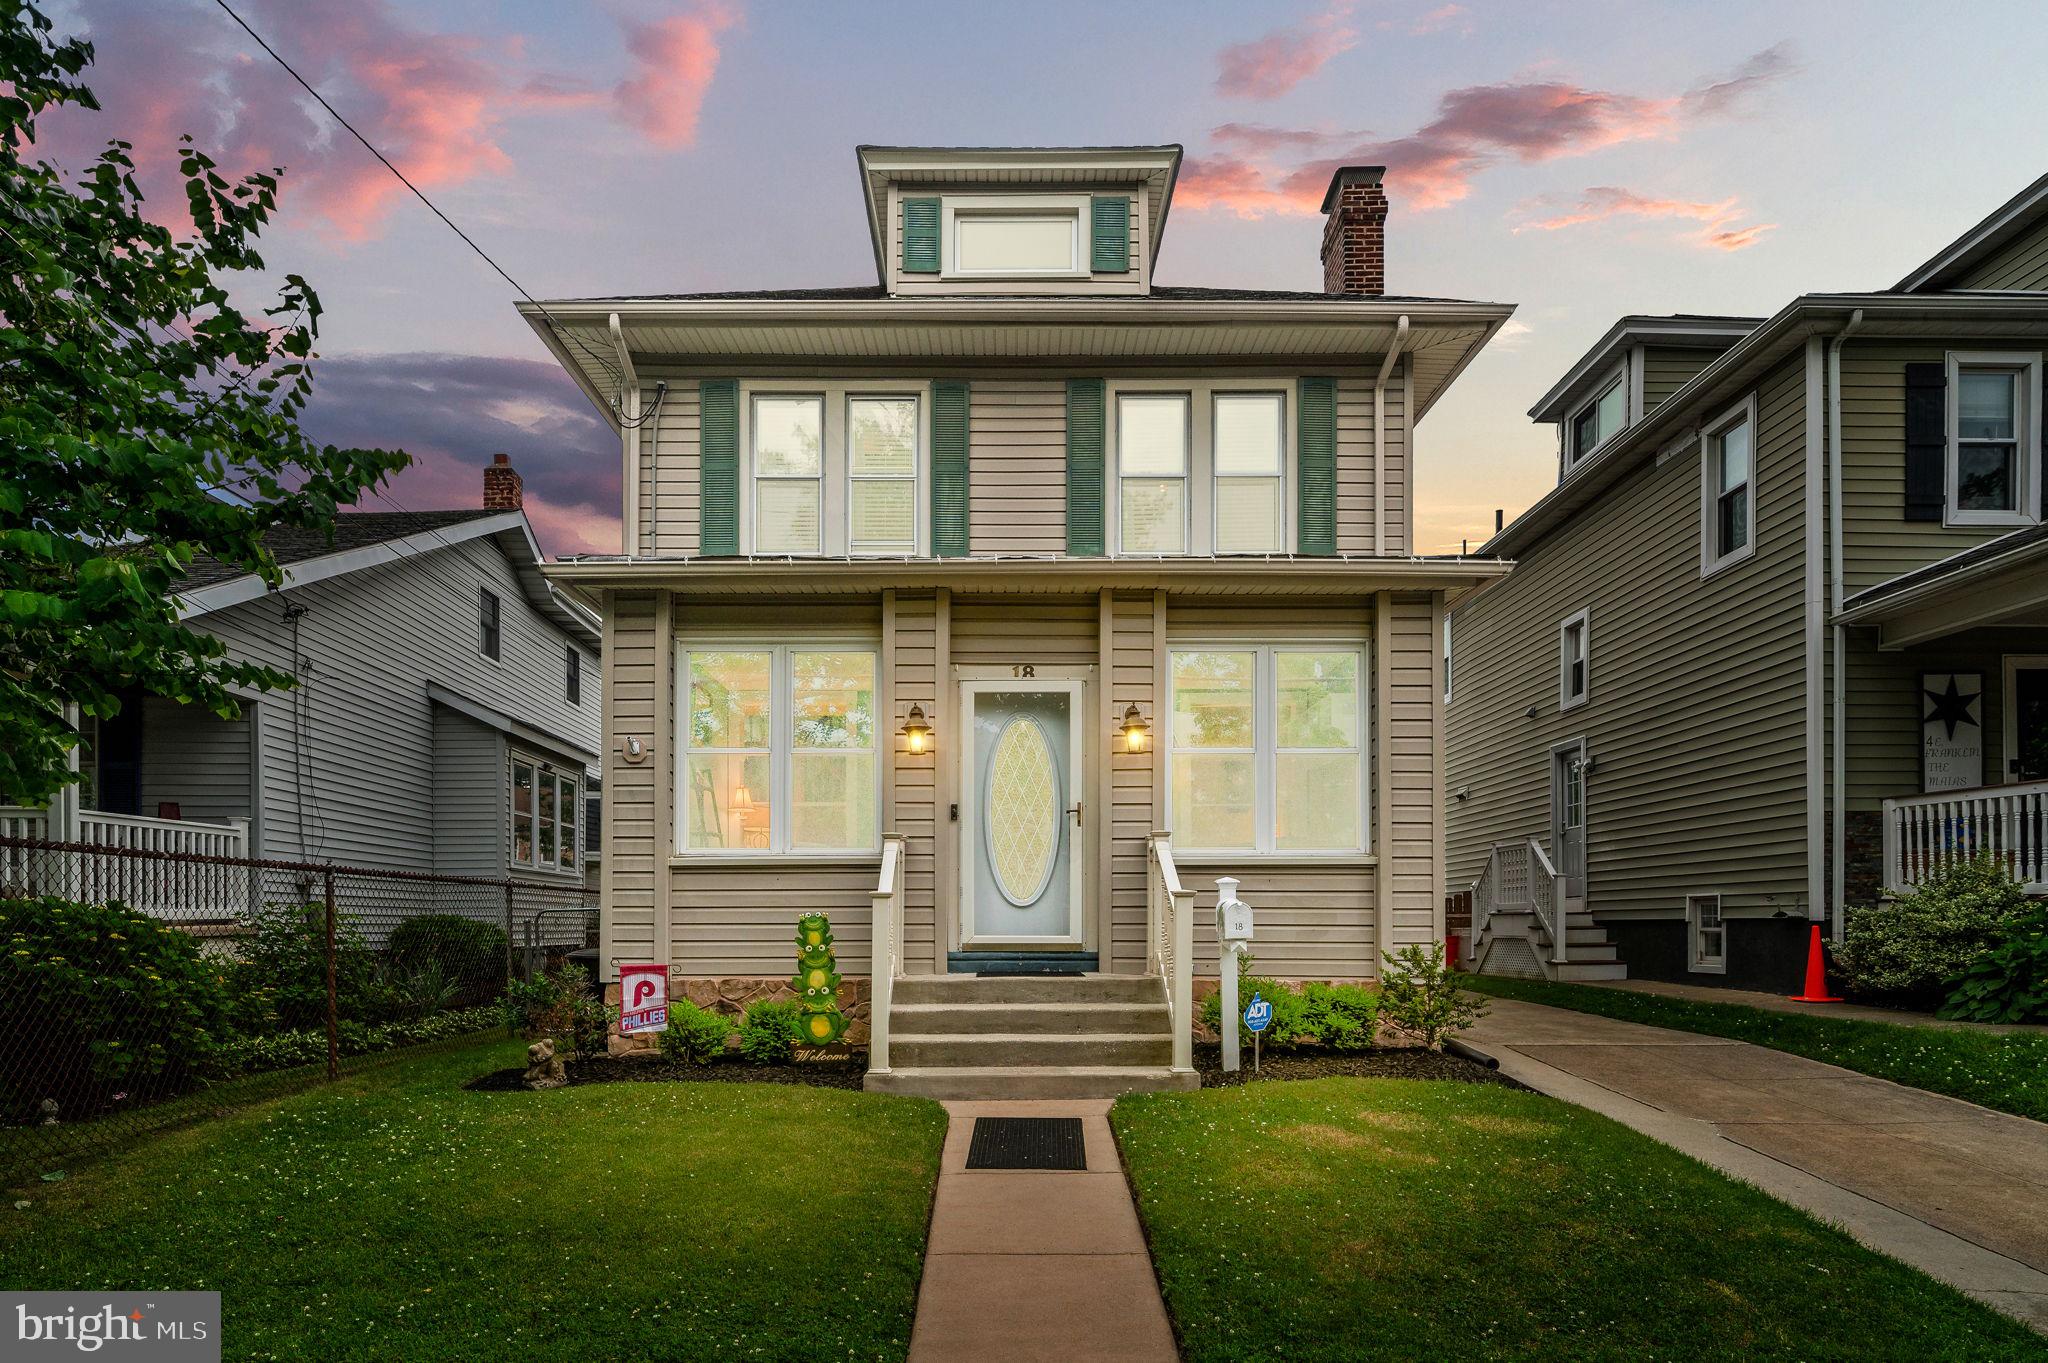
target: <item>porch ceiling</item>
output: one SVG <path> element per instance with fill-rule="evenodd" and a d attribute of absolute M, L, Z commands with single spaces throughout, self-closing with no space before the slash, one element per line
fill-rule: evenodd
<path fill-rule="evenodd" d="M 2037 525 L 2013 532 L 1851 596 L 1836 619 L 1840 624 L 1876 626 L 1883 649 L 1900 649 L 1977 628 L 1997 626 L 2048 627 L 2048 525 Z"/>

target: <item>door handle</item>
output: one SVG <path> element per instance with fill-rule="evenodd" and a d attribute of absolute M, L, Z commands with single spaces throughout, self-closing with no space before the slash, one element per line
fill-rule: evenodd
<path fill-rule="evenodd" d="M 1077 802 L 1067 811 L 1073 818 L 1076 827 L 1080 826 L 1082 822 L 1082 814 L 1083 806 L 1081 802 Z"/>

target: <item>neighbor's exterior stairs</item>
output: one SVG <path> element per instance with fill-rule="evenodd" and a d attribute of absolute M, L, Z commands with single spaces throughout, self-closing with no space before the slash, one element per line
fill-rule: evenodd
<path fill-rule="evenodd" d="M 1627 979 L 1627 970 L 1606 930 L 1595 922 L 1582 899 L 1563 899 L 1567 937 L 1567 961 L 1557 964 L 1551 934 L 1532 910 L 1497 909 L 1491 914 L 1473 949 L 1474 973 L 1539 978 L 1557 981 L 1607 981 Z"/>
<path fill-rule="evenodd" d="M 1155 976 L 1089 974 L 985 977 L 970 975 L 909 976 L 895 980 L 890 1011 L 890 1070 L 868 1075 L 870 1090 L 946 1099 L 1105 1098 L 1132 1091 L 1195 1088 L 1199 1077 L 1171 1071 L 1172 1039 L 1163 981 Z"/>

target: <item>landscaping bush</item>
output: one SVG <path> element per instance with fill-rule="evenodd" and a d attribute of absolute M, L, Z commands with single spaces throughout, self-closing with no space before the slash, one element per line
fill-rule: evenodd
<path fill-rule="evenodd" d="M 1458 975 L 1447 967 L 1442 944 L 1433 944 L 1426 950 L 1414 944 L 1384 956 L 1388 968 L 1382 980 L 1380 998 L 1381 1017 L 1393 1028 L 1422 1042 L 1430 1051 L 1440 1051 L 1446 1038 L 1476 1021 L 1485 1013 L 1485 1004 L 1462 993 Z"/>
<path fill-rule="evenodd" d="M 800 1037 L 800 1006 L 792 1001 L 762 1001 L 751 1004 L 746 1010 L 739 1029 L 740 1049 L 747 1060 L 755 1064 L 766 1065 L 791 1063 L 793 1045 Z"/>
<path fill-rule="evenodd" d="M 343 1057 L 375 1053 L 464 1036 L 493 1028 L 501 1022 L 501 1010 L 493 1005 L 441 1012 L 424 1018 L 379 1024 L 344 1022 L 337 1026 L 337 1049 Z M 324 1027 L 234 1038 L 219 1049 L 208 1064 L 208 1074 L 217 1079 L 307 1065 L 326 1063 L 327 1035 Z"/>
<path fill-rule="evenodd" d="M 241 943 L 241 962 L 234 973 L 237 984 L 236 1020 L 240 1029 L 324 1027 L 327 1013 L 327 962 L 325 908 L 321 903 L 267 903 L 252 919 L 250 935 Z M 352 916 L 338 914 L 335 935 L 336 1012 L 343 1021 L 382 1022 L 390 1009 L 390 992 Z"/>
<path fill-rule="evenodd" d="M 587 1056 L 605 1052 L 611 1023 L 617 1014 L 590 991 L 590 974 L 580 966 L 566 965 L 508 985 L 500 1003 L 501 1015 L 508 1026 L 530 1039 L 548 1038 L 555 1041 L 558 1052 Z"/>
<path fill-rule="evenodd" d="M 1836 954 L 1841 984 L 1856 996 L 1899 1006 L 1934 1008 L 1947 999 L 1946 985 L 2007 938 L 2027 903 L 2021 887 L 1993 855 L 1982 854 L 1935 872 L 1913 892 L 1875 906 L 1850 908 L 1845 918 L 1843 940 Z"/>
<path fill-rule="evenodd" d="M 2007 921 L 2005 939 L 1979 955 L 1950 983 L 1949 994 L 1938 1015 L 1946 1019 L 1993 1023 L 2048 1021 L 2048 904 L 2036 903 Z"/>
<path fill-rule="evenodd" d="M 1298 986 L 1273 978 L 1248 975 L 1240 977 L 1238 995 L 1240 1008 L 1248 1005 L 1255 993 L 1272 1006 L 1272 1018 L 1261 1043 L 1264 1048 L 1282 1051 L 1321 1046 L 1339 1050 L 1359 1050 L 1373 1045 L 1380 1005 L 1377 994 L 1365 986 L 1328 984 L 1311 981 Z M 1210 1031 L 1221 1030 L 1221 993 L 1204 998 L 1197 1016 Z"/>
<path fill-rule="evenodd" d="M 658 1034 L 661 1053 L 667 1059 L 701 1065 L 711 1063 L 724 1053 L 733 1028 L 729 1018 L 714 1011 L 701 1008 L 687 1000 L 675 1000 L 669 1005 L 668 1029 Z"/>
<path fill-rule="evenodd" d="M 450 1007 L 467 1007 L 491 1002 L 502 991 L 507 975 L 507 938 L 502 928 L 492 923 L 454 914 L 432 914 L 406 920 L 392 932 L 385 952 L 392 979 L 399 981 L 439 977 L 454 993 Z"/>
<path fill-rule="evenodd" d="M 0 1105 L 9 1121 L 39 1119 L 41 1102 L 54 1099 L 60 1119 L 73 1119 L 117 1101 L 135 1101 L 179 1092 L 194 1082 L 228 1032 L 226 971 L 204 957 L 194 937 L 118 904 L 83 904 L 47 897 L 0 900 Z"/>

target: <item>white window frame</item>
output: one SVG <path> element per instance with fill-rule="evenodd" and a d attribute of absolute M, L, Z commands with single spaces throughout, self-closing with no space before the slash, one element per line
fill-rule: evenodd
<path fill-rule="evenodd" d="M 1206 393 L 1208 424 L 1206 447 L 1208 469 L 1206 483 L 1211 506 L 1208 529 L 1210 552 L 1236 559 L 1289 554 L 1291 522 L 1288 512 L 1292 481 L 1290 471 L 1292 447 L 1289 394 L 1283 386 L 1243 387 L 1230 384 L 1208 386 Z M 1217 490 L 1223 478 L 1259 478 L 1265 475 L 1226 475 L 1217 471 L 1215 453 L 1215 415 L 1219 401 L 1231 397 L 1269 397 L 1278 399 L 1279 443 L 1277 544 L 1270 550 L 1240 550 L 1224 551 L 1218 548 L 1217 509 L 1222 501 Z M 1191 430 L 1191 464 L 1194 440 Z"/>
<path fill-rule="evenodd" d="M 1686 895 L 1685 914 L 1687 941 L 1687 969 L 1693 973 L 1726 974 L 1729 940 L 1729 923 L 1720 892 Z M 1711 958 L 1702 955 L 1700 935 L 1702 931 L 1699 916 L 1699 909 L 1711 901 L 1716 917 L 1715 929 L 1720 933 L 1720 954 Z"/>
<path fill-rule="evenodd" d="M 843 448 L 841 454 L 846 472 L 846 509 L 844 531 L 846 551 L 850 557 L 917 557 L 924 542 L 925 511 L 928 459 L 926 441 L 928 404 L 923 390 L 874 390 L 864 386 L 857 389 L 850 388 L 841 395 L 844 417 L 841 423 Z M 864 400 L 906 400 L 915 403 L 912 473 L 908 476 L 857 474 L 853 471 L 852 412 L 855 403 Z M 862 482 L 906 482 L 910 482 L 913 508 L 912 541 L 908 546 L 889 548 L 856 546 L 853 534 L 853 485 Z"/>
<path fill-rule="evenodd" d="M 1292 380 L 1271 378 L 1114 380 L 1105 387 L 1105 535 L 1109 556 L 1149 560 L 1213 556 L 1215 543 L 1214 400 L 1217 395 L 1278 394 L 1282 398 L 1281 546 L 1276 555 L 1291 554 L 1297 541 L 1296 474 L 1299 442 Z M 1189 401 L 1188 456 L 1186 478 L 1184 553 L 1175 555 L 1123 550 L 1118 400 L 1124 395 L 1184 395 Z M 1231 559 L 1251 559 L 1255 554 L 1231 554 Z"/>
<path fill-rule="evenodd" d="M 503 661 L 504 611 L 502 597 L 489 587 L 479 587 L 478 612 L 479 633 L 478 642 L 479 656 L 495 663 Z"/>
<path fill-rule="evenodd" d="M 1089 195 L 944 195 L 941 202 L 941 278 L 970 280 L 1013 279 L 1087 279 L 1091 276 L 1088 234 L 1091 207 Z M 965 270 L 956 263 L 958 221 L 961 217 L 986 219 L 1067 218 L 1072 223 L 1072 254 L 1069 268 L 1044 270 L 1021 269 Z"/>
<path fill-rule="evenodd" d="M 1372 724 L 1372 651 L 1369 643 L 1355 639 L 1294 640 L 1274 645 L 1237 639 L 1175 639 L 1168 642 L 1167 698 L 1160 742 L 1165 752 L 1164 775 L 1168 828 L 1173 828 L 1173 762 L 1178 749 L 1174 746 L 1172 718 L 1175 711 L 1172 654 L 1183 652 L 1229 652 L 1253 654 L 1253 747 L 1188 749 L 1191 754 L 1249 754 L 1254 758 L 1253 844 L 1248 847 L 1201 847 L 1191 842 L 1174 850 L 1183 858 L 1230 856 L 1290 861 L 1345 861 L 1371 855 L 1374 843 L 1372 780 L 1375 739 Z M 1278 716 L 1275 656 L 1286 652 L 1355 654 L 1358 664 L 1359 845 L 1346 849 L 1279 849 L 1276 845 L 1278 770 Z M 1287 749 L 1289 753 L 1337 754 L 1354 751 L 1345 749 Z"/>
<path fill-rule="evenodd" d="M 1724 568 L 1755 556 L 1758 534 L 1759 506 L 1757 398 L 1754 392 L 1727 409 L 1700 430 L 1698 442 L 1701 459 L 1701 578 L 1709 577 Z M 1728 431 L 1746 423 L 1750 432 L 1750 466 L 1747 484 L 1749 507 L 1747 539 L 1743 546 L 1726 554 L 1718 553 L 1720 438 Z"/>
<path fill-rule="evenodd" d="M 1945 394 L 1944 525 L 1954 527 L 1985 526 L 2021 527 L 2036 524 L 2041 518 L 2043 467 L 2041 420 L 2043 389 L 2041 351 L 1952 351 L 1945 354 L 1946 382 Z M 2015 510 L 2007 511 L 1961 509 L 1959 500 L 1960 410 L 1960 375 L 1964 369 L 1993 369 L 2017 373 Z"/>
<path fill-rule="evenodd" d="M 809 550 L 765 550 L 778 557 L 814 557 L 829 553 L 828 450 L 831 444 L 830 399 L 823 391 L 806 388 L 792 391 L 755 391 L 745 394 L 743 427 L 748 475 L 747 486 L 749 503 L 747 521 L 750 543 L 760 540 L 758 521 L 761 500 L 755 493 L 762 482 L 788 483 L 814 482 L 818 490 L 817 513 L 817 545 Z M 755 444 L 757 406 L 763 399 L 771 401 L 809 401 L 817 404 L 820 428 L 820 443 L 817 474 L 808 476 L 764 475 L 758 471 L 758 452 Z"/>
<path fill-rule="evenodd" d="M 821 467 L 820 551 L 788 557 L 903 557 L 902 550 L 862 551 L 857 555 L 850 549 L 850 399 L 857 397 L 915 397 L 918 403 L 915 511 L 916 546 L 910 557 L 926 557 L 931 540 L 929 484 L 931 455 L 929 380 L 743 380 L 740 384 L 740 499 L 739 552 L 744 556 L 755 555 L 754 397 L 824 397 Z"/>
<path fill-rule="evenodd" d="M 1182 390 L 1115 393 L 1109 421 L 1108 442 L 1116 452 L 1112 467 L 1114 471 L 1116 516 L 1115 531 L 1118 553 L 1141 558 L 1174 558 L 1190 556 L 1194 551 L 1195 521 L 1193 507 L 1195 486 L 1194 459 L 1197 402 L 1194 393 Z M 1182 485 L 1182 548 L 1177 552 L 1145 550 L 1126 550 L 1123 545 L 1122 490 L 1127 479 L 1143 481 L 1169 481 L 1174 475 L 1150 474 L 1127 474 L 1121 466 L 1122 404 L 1126 397 L 1179 399 L 1185 410 L 1181 472 L 1177 476 Z"/>
<path fill-rule="evenodd" d="M 507 833 L 506 852 L 507 864 L 514 868 L 539 871 L 578 870 L 582 864 L 582 814 L 585 782 L 583 773 L 559 767 L 550 760 L 515 749 L 507 754 Z M 532 772 L 532 822 L 531 857 L 519 859 L 516 848 L 516 772 L 523 766 Z M 543 780 L 555 785 L 554 854 L 546 858 L 541 855 L 540 787 Z M 561 863 L 562 831 L 565 825 L 574 829 L 578 855 L 565 869 Z M 569 796 L 566 808 L 571 812 L 565 817 L 564 790 Z"/>
<path fill-rule="evenodd" d="M 1591 667 L 1590 628 L 1590 608 L 1585 608 L 1562 619 L 1558 626 L 1558 690 L 1560 711 L 1572 709 L 1587 703 L 1590 696 Z M 1571 688 L 1571 630 L 1578 629 L 1583 683 L 1575 696 Z"/>
<path fill-rule="evenodd" d="M 742 634 L 683 638 L 675 643 L 676 690 L 672 719 L 676 736 L 672 846 L 673 857 L 694 862 L 721 861 L 829 862 L 873 858 L 881 851 L 883 771 L 893 752 L 881 687 L 882 641 L 871 635 L 810 635 L 784 642 L 771 636 Z M 876 825 L 869 843 L 856 848 L 790 849 L 794 725 L 789 654 L 805 652 L 854 652 L 870 654 L 874 662 L 875 692 L 872 743 Z M 770 837 L 766 848 L 691 848 L 688 843 L 688 760 L 693 753 L 754 753 L 754 749 L 696 748 L 690 741 L 691 656 L 692 652 L 762 652 L 771 654 L 769 762 Z"/>
<path fill-rule="evenodd" d="M 1628 379 L 1628 361 L 1624 359 L 1613 367 L 1591 391 L 1591 396 L 1574 406 L 1567 415 L 1562 430 L 1565 470 L 1569 472 L 1604 447 L 1616 435 L 1630 426 L 1633 417 Z M 1578 419 L 1590 408 L 1596 407 L 1618 384 L 1622 394 L 1622 413 L 1620 423 L 1611 431 L 1598 431 L 1595 443 L 1587 450 L 1577 450 L 1575 446 L 1575 429 Z"/>
<path fill-rule="evenodd" d="M 1443 616 L 1443 637 L 1442 641 L 1443 663 L 1443 703 L 1447 707 L 1452 703 L 1454 684 L 1452 620 L 1452 614 L 1447 609 Z"/>

